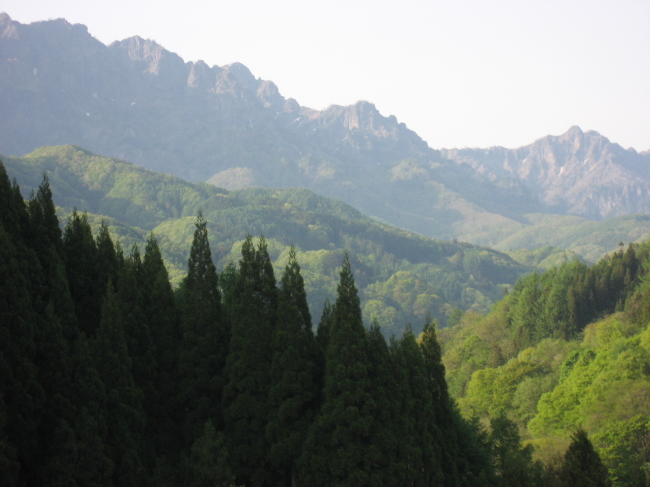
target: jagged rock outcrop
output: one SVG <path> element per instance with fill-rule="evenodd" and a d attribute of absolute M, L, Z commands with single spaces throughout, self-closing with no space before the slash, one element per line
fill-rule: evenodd
<path fill-rule="evenodd" d="M 583 133 L 577 126 L 562 136 L 548 136 L 520 149 L 491 148 L 487 149 L 434 150 L 395 116 L 383 116 L 373 104 L 364 100 L 347 107 L 333 105 L 322 111 L 301 107 L 297 101 L 283 96 L 275 83 L 255 77 L 243 63 L 209 67 L 204 61 L 188 62 L 155 42 L 135 36 L 106 46 L 92 37 L 84 25 L 73 25 L 62 19 L 23 25 L 0 13 L 0 154 L 23 155 L 42 145 L 74 144 L 104 155 L 125 159 L 147 168 L 172 174 L 193 181 L 207 181 L 233 189 L 255 185 L 274 187 L 301 186 L 350 203 L 367 214 L 423 234 L 443 238 L 461 238 L 488 246 L 529 224 L 528 213 L 573 214 L 595 219 L 628 213 L 650 212 L 649 154 L 626 150 L 594 132 Z"/>
<path fill-rule="evenodd" d="M 507 149 L 500 147 L 484 149 L 443 150 L 442 155 L 461 164 L 468 164 L 479 174 L 492 178 L 513 177 L 523 182 L 534 191 L 549 210 L 560 213 L 578 215 L 593 219 L 599 219 L 631 213 L 650 213 L 650 154 L 637 152 L 633 149 L 624 149 L 593 130 L 585 132 L 575 125 L 562 135 L 544 137 L 527 146 L 516 149 Z"/>

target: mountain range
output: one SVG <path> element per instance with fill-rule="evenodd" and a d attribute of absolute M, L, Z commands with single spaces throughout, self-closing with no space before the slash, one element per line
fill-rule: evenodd
<path fill-rule="evenodd" d="M 230 190 L 258 186 L 275 188 L 301 187 L 345 201 L 370 216 L 428 236 L 466 241 L 503 250 L 562 244 L 568 233 L 595 227 L 601 219 L 616 218 L 606 226 L 621 228 L 603 245 L 612 250 L 620 240 L 635 241 L 647 237 L 650 227 L 645 218 L 624 216 L 650 213 L 650 153 L 623 148 L 596 132 L 573 127 L 560 136 L 547 136 L 519 149 L 434 149 L 394 116 L 384 117 L 373 104 L 365 100 L 346 107 L 333 105 L 321 111 L 300 106 L 296 100 L 283 97 L 275 83 L 257 78 L 241 63 L 211 67 L 202 61 L 188 62 L 154 42 L 135 36 L 106 46 L 91 36 L 86 27 L 59 19 L 26 25 L 14 21 L 5 13 L 0 15 L 0 154 L 24 155 L 43 145 L 74 144 L 104 155 L 125 159 L 146 168 L 178 176 L 193 182 L 204 181 Z M 587 244 L 571 249 L 593 261 L 599 257 Z"/>

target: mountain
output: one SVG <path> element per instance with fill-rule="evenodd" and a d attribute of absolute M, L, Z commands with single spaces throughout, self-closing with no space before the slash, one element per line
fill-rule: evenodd
<path fill-rule="evenodd" d="M 466 241 L 508 250 L 515 235 L 527 234 L 517 243 L 530 249 L 551 244 L 536 227 L 538 221 L 562 221 L 568 214 L 586 220 L 648 212 L 650 201 L 648 182 L 649 154 L 626 150 L 593 132 L 582 133 L 577 127 L 559 137 L 546 137 L 519 149 L 492 148 L 488 149 L 434 150 L 395 116 L 384 117 L 373 104 L 364 100 L 348 107 L 332 106 L 320 111 L 300 106 L 296 100 L 283 97 L 274 83 L 255 77 L 242 63 L 211 67 L 202 61 L 188 62 L 154 42 L 136 36 L 106 46 L 92 37 L 84 25 L 73 25 L 61 19 L 24 25 L 0 14 L 0 154 L 24 155 L 43 145 L 72 144 L 194 182 L 205 181 L 230 190 L 258 186 L 277 188 L 302 187 L 347 202 L 371 217 L 429 236 Z"/>
<path fill-rule="evenodd" d="M 402 332 L 409 321 L 418 331 L 429 313 L 444 324 L 455 307 L 487 312 L 492 304 L 503 295 L 504 286 L 512 286 L 518 278 L 532 269 L 496 251 L 464 243 L 435 240 L 373 220 L 344 202 L 318 195 L 306 189 L 278 189 L 250 188 L 229 191 L 203 183 L 193 184 L 173 176 L 147 170 L 124 161 L 97 155 L 75 146 L 42 147 L 25 157 L 2 157 L 9 176 L 17 180 L 25 197 L 39 187 L 45 171 L 48 177 L 62 223 L 67 222 L 74 208 L 88 212 L 88 218 L 96 232 L 103 219 L 128 256 L 134 243 L 142 248 L 151 231 L 156 236 L 172 280 L 177 285 L 185 274 L 197 213 L 200 208 L 207 222 L 213 258 L 220 269 L 239 260 L 242 242 L 248 234 L 265 236 L 271 257 L 278 272 L 286 265 L 290 245 L 296 245 L 298 260 L 303 270 L 312 315 L 319 318 L 325 298 L 335 296 L 337 278 L 344 249 L 350 251 L 355 272 L 355 278 L 361 294 L 364 318 L 368 323 L 375 317 L 386 334 Z"/>
<path fill-rule="evenodd" d="M 594 131 L 583 132 L 579 127 L 573 126 L 564 135 L 544 137 L 527 146 L 512 150 L 499 147 L 482 149 L 443 150 L 442 155 L 461 164 L 468 164 L 477 172 L 491 178 L 513 177 L 535 190 L 543 204 L 558 213 L 576 215 L 596 220 L 631 213 L 650 213 L 650 159 L 647 153 L 639 153 L 630 148 L 626 150 Z"/>

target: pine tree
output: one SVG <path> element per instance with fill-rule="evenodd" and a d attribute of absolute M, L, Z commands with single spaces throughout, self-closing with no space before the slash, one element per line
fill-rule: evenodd
<path fill-rule="evenodd" d="M 440 443 L 439 432 L 435 423 L 435 413 L 429 378 L 422 353 L 409 326 L 400 340 L 392 342 L 392 354 L 394 362 L 394 372 L 399 388 L 396 398 L 397 412 L 393 412 L 396 424 L 396 436 L 399 447 L 396 463 L 396 474 L 400 476 L 400 485 L 443 485 L 442 465 L 440 463 Z"/>
<path fill-rule="evenodd" d="M 74 433 L 71 427 L 75 418 L 73 403 L 74 387 L 71 376 L 71 352 L 74 341 L 80 336 L 66 273 L 62 234 L 56 214 L 48 179 L 45 175 L 36 195 L 28 202 L 29 223 L 24 242 L 29 249 L 29 282 L 33 308 L 35 312 L 34 333 L 35 350 L 34 363 L 38 370 L 38 381 L 44 392 L 44 399 L 36 413 L 39 441 L 37 452 L 39 463 L 28 468 L 29 483 L 40 483 L 46 480 L 63 484 L 69 481 L 71 473 L 64 465 L 61 447 Z"/>
<path fill-rule="evenodd" d="M 572 441 L 567 450 L 564 456 L 562 465 L 560 469 L 560 479 L 562 487 L 610 487 L 612 484 L 608 471 L 597 452 L 595 450 L 585 431 L 581 429 L 576 432 L 572 437 Z"/>
<path fill-rule="evenodd" d="M 371 450 L 371 429 L 375 412 L 375 405 L 372 399 L 369 361 L 367 356 L 365 330 L 363 326 L 360 304 L 347 252 L 343 261 L 328 348 L 323 405 L 319 415 L 309 431 L 304 453 L 300 461 L 302 483 L 315 486 L 322 485 L 353 486 L 362 487 L 370 484 L 370 478 L 374 457 Z"/>
<path fill-rule="evenodd" d="M 397 460 L 400 449 L 404 446 L 398 442 L 399 431 L 396 427 L 400 412 L 398 403 L 399 387 L 396 378 L 395 364 L 391 356 L 385 339 L 377 322 L 373 322 L 366 335 L 367 345 L 366 349 L 368 358 L 372 400 L 374 404 L 373 424 L 371 430 L 368 460 L 372 462 L 369 484 L 399 487 L 405 485 L 400 477 L 399 466 Z"/>
<path fill-rule="evenodd" d="M 314 416 L 315 402 L 317 397 L 315 343 L 304 285 L 294 247 L 289 251 L 289 261 L 283 272 L 279 293 L 277 322 L 273 332 L 272 348 L 273 354 L 270 371 L 270 383 L 268 404 L 269 416 L 266 432 L 267 438 L 270 444 L 269 457 L 275 469 L 280 472 L 282 485 L 290 486 L 295 475 L 295 463 L 301 452 L 309 426 Z"/>
<path fill-rule="evenodd" d="M 97 281 L 97 294 L 103 299 L 108 290 L 108 282 L 117 283 L 118 279 L 119 266 L 116 248 L 111 238 L 109 230 L 103 219 L 96 237 L 97 259 L 97 270 L 98 276 Z"/>
<path fill-rule="evenodd" d="M 269 463 L 268 454 L 269 446 L 265 435 L 269 413 L 268 400 L 272 354 L 271 344 L 276 320 L 278 298 L 275 280 L 265 240 L 261 236 L 256 250 L 249 235 L 242 245 L 242 257 L 239 263 L 239 273 L 232 300 L 232 333 L 226 367 L 227 384 L 224 390 L 224 415 L 226 436 L 233 470 L 239 482 L 252 485 L 266 485 L 274 481 L 274 471 Z"/>
<path fill-rule="evenodd" d="M 428 379 L 428 385 L 431 396 L 435 429 L 431 432 L 438 447 L 439 456 L 437 460 L 442 467 L 445 485 L 458 485 L 460 476 L 458 470 L 457 461 L 460 453 L 456 431 L 452 400 L 449 395 L 445 375 L 445 369 L 442 363 L 442 353 L 436 335 L 436 322 L 432 322 L 429 315 L 424 325 L 420 346 Z"/>
<path fill-rule="evenodd" d="M 106 406 L 107 415 L 106 422 L 109 426 L 106 440 L 107 454 L 114 464 L 113 483 L 117 485 L 135 486 L 143 484 L 145 473 L 142 437 L 146 420 L 142 406 L 143 392 L 136 386 L 132 373 L 131 360 L 128 353 L 128 346 L 124 330 L 124 323 L 120 301 L 110 287 L 102 307 L 102 318 L 92 345 L 93 357 L 101 380 L 105 386 L 107 399 Z"/>
<path fill-rule="evenodd" d="M 44 393 L 37 379 L 38 370 L 34 362 L 35 354 L 35 319 L 28 287 L 27 277 L 24 272 L 23 253 L 19 252 L 1 222 L 0 225 L 0 406 L 3 419 L 0 432 L 0 444 L 4 443 L 0 458 L 6 470 L 2 469 L 2 481 L 8 485 L 18 485 L 17 476 L 19 470 L 31 468 L 38 462 L 37 451 L 38 440 L 37 435 L 36 412 L 44 398 Z M 3 189 L 0 181 L 0 196 Z"/>
<path fill-rule="evenodd" d="M 63 243 L 66 259 L 66 272 L 70 288 L 71 297 L 74 303 L 75 312 L 80 330 L 90 337 L 94 336 L 95 329 L 99 324 L 104 289 L 99 286 L 99 267 L 97 247 L 86 214 L 80 215 L 75 209 L 66 226 L 63 238 Z"/>
<path fill-rule="evenodd" d="M 223 370 L 227 353 L 227 334 L 221 319 L 221 297 L 218 285 L 218 276 L 212 258 L 208 237 L 207 223 L 199 210 L 188 265 L 188 274 L 181 284 L 178 294 L 181 313 L 181 338 L 179 354 L 180 390 L 180 402 L 183 408 L 185 417 L 185 444 L 188 448 L 201 433 L 206 422 L 211 419 L 219 428 L 222 423 L 221 399 L 223 387 Z"/>
<path fill-rule="evenodd" d="M 82 333 L 74 346 L 72 369 L 72 377 L 75 388 L 73 400 L 75 416 L 71 426 L 71 432 L 68 436 L 68 441 L 60 443 L 61 454 L 61 462 L 69 471 L 69 477 L 73 479 L 76 485 L 93 486 L 98 487 L 111 484 L 113 475 L 114 463 L 109 457 L 108 445 L 106 443 L 109 425 L 106 423 L 108 418 L 106 389 L 94 362 L 90 341 Z"/>
<path fill-rule="evenodd" d="M 542 472 L 541 464 L 532 460 L 533 447 L 529 445 L 522 448 L 517 425 L 503 414 L 491 420 L 490 426 L 491 430 L 490 439 L 493 461 L 498 487 L 527 486 L 540 485 Z"/>
<path fill-rule="evenodd" d="M 147 424 L 147 435 L 157 455 L 162 455 L 167 458 L 176 457 L 181 435 L 179 429 L 181 422 L 179 408 L 177 401 L 179 387 L 177 374 L 178 350 L 180 340 L 179 319 L 173 292 L 156 238 L 151 234 L 147 242 L 142 266 L 144 281 L 143 285 L 144 291 L 143 311 L 150 332 L 153 358 L 156 367 L 151 390 L 144 403 L 146 413 L 149 420 Z"/>
<path fill-rule="evenodd" d="M 191 448 L 190 469 L 192 476 L 191 487 L 228 487 L 233 485 L 235 479 L 228 462 L 228 455 L 225 446 L 224 438 L 222 433 L 216 431 L 212 421 L 208 420 L 205 425 L 203 433 L 194 443 Z"/>

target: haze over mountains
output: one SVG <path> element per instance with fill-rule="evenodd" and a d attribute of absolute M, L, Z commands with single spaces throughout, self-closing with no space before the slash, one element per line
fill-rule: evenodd
<path fill-rule="evenodd" d="M 186 61 L 152 41 L 135 36 L 106 46 L 92 37 L 84 25 L 72 25 L 62 19 L 23 25 L 0 14 L 0 154 L 23 155 L 42 145 L 76 144 L 99 154 L 121 158 L 154 170 L 231 189 L 255 186 L 280 187 L 305 187 L 320 194 L 341 199 L 369 215 L 428 236 L 458 239 L 502 249 L 559 245 L 565 233 L 539 235 L 539 223 L 556 228 L 576 228 L 604 218 L 617 217 L 627 241 L 641 239 L 650 229 L 646 220 L 621 215 L 650 213 L 650 153 L 623 148 L 597 133 L 573 127 L 561 136 L 547 136 L 519 149 L 506 148 L 435 150 L 393 116 L 384 117 L 371 102 L 362 101 L 348 107 L 332 106 L 320 112 L 299 105 L 296 100 L 283 97 L 274 83 L 257 78 L 240 63 L 220 67 Z"/>

